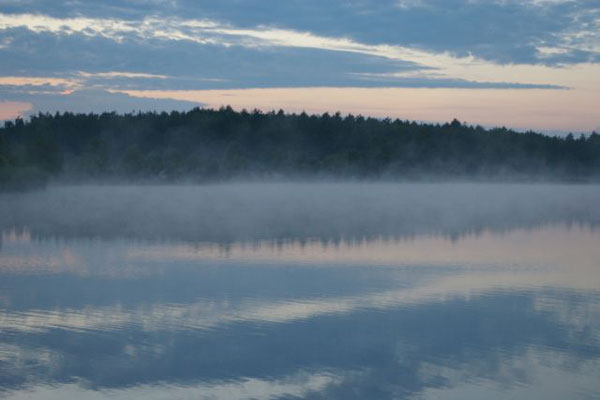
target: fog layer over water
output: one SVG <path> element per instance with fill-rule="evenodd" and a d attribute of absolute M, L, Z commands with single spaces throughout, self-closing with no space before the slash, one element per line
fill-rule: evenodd
<path fill-rule="evenodd" d="M 73 398 L 198 398 L 202 399 L 355 398 L 463 398 L 597 398 L 600 394 L 600 261 L 600 186 L 587 185 L 376 184 L 296 184 L 288 183 L 193 186 L 122 186 L 54 187 L 42 192 L 0 195 L 0 397 L 12 399 Z"/>
<path fill-rule="evenodd" d="M 128 237 L 132 238 L 222 242 L 290 239 L 357 240 L 381 237 L 405 237 L 418 234 L 460 235 L 487 229 L 499 231 L 519 227 L 532 227 L 550 223 L 579 223 L 595 226 L 600 222 L 600 185 L 438 184 L 302 184 L 277 184 L 234 184 L 191 186 L 90 186 L 54 187 L 42 192 L 0 195 L 0 225 L 4 230 L 27 227 L 34 236 L 57 237 Z"/>

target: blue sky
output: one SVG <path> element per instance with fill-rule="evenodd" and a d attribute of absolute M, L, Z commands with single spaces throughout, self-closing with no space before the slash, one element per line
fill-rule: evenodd
<path fill-rule="evenodd" d="M 288 111 L 330 112 L 337 111 L 429 121 L 445 121 L 454 117 L 487 126 L 505 125 L 517 128 L 550 131 L 589 131 L 600 128 L 600 4 L 598 0 L 357 0 L 344 1 L 324 0 L 218 0 L 115 0 L 101 1 L 0 0 L 0 120 L 39 111 L 124 111 L 152 109 L 183 109 L 201 105 L 216 107 L 227 103 L 237 108 L 282 108 Z"/>

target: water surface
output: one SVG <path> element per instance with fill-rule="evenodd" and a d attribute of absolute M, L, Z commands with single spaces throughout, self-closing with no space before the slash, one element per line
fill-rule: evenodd
<path fill-rule="evenodd" d="M 0 397 L 9 399 L 122 398 L 277 399 L 281 398 L 340 399 L 358 398 L 397 399 L 529 399 L 600 398 L 600 346 L 600 187 L 577 185 L 377 184 L 328 184 L 322 183 L 139 187 L 55 187 L 43 192 L 0 195 Z"/>

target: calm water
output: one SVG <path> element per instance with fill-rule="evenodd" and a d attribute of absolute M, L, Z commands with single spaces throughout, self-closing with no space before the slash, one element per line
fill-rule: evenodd
<path fill-rule="evenodd" d="M 60 187 L 42 192 L 0 195 L 0 397 L 10 399 L 277 399 L 281 398 L 340 399 L 600 399 L 600 187 L 575 185 L 379 184 L 321 184 L 263 184 L 165 187 Z"/>

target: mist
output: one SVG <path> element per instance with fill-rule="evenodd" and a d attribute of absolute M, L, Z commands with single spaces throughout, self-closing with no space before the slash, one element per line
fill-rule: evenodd
<path fill-rule="evenodd" d="M 380 238 L 405 238 L 417 235 L 440 235 L 455 238 L 488 230 L 500 232 L 518 228 L 533 228 L 549 224 L 583 225 L 595 229 L 600 223 L 600 186 L 571 184 L 411 183 L 285 182 L 273 183 L 254 182 L 195 185 L 134 185 L 50 186 L 46 190 L 23 193 L 5 193 L 0 195 L 0 229 L 5 232 L 26 230 L 35 238 L 129 238 L 149 240 L 180 240 L 192 242 L 214 242 L 218 243 L 291 240 L 356 241 Z"/>

